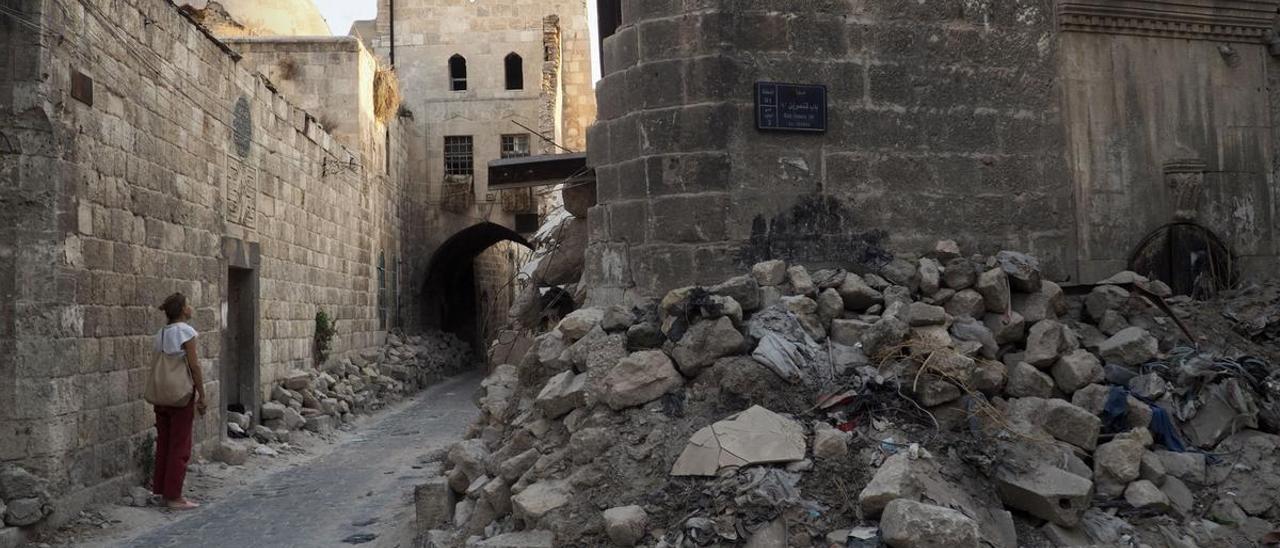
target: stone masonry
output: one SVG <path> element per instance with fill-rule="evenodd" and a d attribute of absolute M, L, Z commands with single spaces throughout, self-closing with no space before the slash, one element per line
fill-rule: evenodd
<path fill-rule="evenodd" d="M 115 496 L 148 450 L 153 417 L 140 395 L 151 335 L 164 321 L 155 307 L 171 291 L 186 292 L 197 312 L 191 323 L 201 332 L 201 360 L 210 399 L 220 403 L 229 267 L 246 268 L 255 280 L 255 344 L 262 391 L 293 369 L 312 367 L 314 316 L 321 309 L 337 320 L 336 355 L 381 345 L 392 318 L 380 321 L 380 304 L 402 302 L 406 311 L 419 308 L 389 293 L 386 272 L 418 278 L 378 259 L 403 256 L 400 218 L 423 215 L 405 209 L 406 172 L 400 128 L 392 122 L 392 165 L 371 160 L 361 146 L 346 147 L 319 126 L 316 115 L 296 107 L 241 61 L 239 55 L 201 30 L 165 0 L 127 0 L 81 3 L 69 0 L 23 0 L 6 4 L 24 16 L 0 18 L 0 38 L 7 50 L 0 67 L 0 299 L 0 462 L 15 463 L 43 476 L 65 503 Z M 216 440 L 224 430 L 222 414 L 212 411 L 196 424 L 198 442 Z M 382 146 L 386 128 L 360 136 L 379 139 L 368 151 Z M 59 513 L 74 516 L 77 504 L 59 504 Z"/>
<path fill-rule="evenodd" d="M 1185 216 L 1178 195 L 1188 191 L 1199 222 L 1224 241 L 1246 273 L 1258 274 L 1279 255 L 1273 193 L 1274 126 L 1267 114 L 1276 102 L 1266 90 L 1275 65 L 1262 36 L 1275 12 L 1274 2 L 1248 3 L 1072 0 L 966 1 L 721 1 L 631 0 L 622 2 L 622 26 L 604 41 L 603 78 L 598 84 L 599 121 L 589 130 L 589 162 L 596 170 L 600 205 L 593 210 L 585 279 L 596 303 L 616 302 L 692 283 L 712 283 L 759 260 L 772 259 L 863 271 L 886 261 L 894 251 L 925 248 L 936 239 L 954 237 L 968 250 L 1025 249 L 1042 259 L 1047 277 L 1066 283 L 1093 283 L 1125 267 L 1146 236 Z M 829 129 L 816 134 L 757 131 L 753 89 L 757 81 L 826 85 Z M 1194 165 L 1201 187 L 1171 185 L 1167 172 Z"/>

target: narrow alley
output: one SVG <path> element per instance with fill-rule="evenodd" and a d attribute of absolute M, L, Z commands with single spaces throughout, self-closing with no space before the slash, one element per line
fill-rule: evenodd
<path fill-rule="evenodd" d="M 470 398 L 482 379 L 479 371 L 453 377 L 425 390 L 401 407 L 378 417 L 357 432 L 357 436 L 311 463 L 277 473 L 222 500 L 212 501 L 198 511 L 187 514 L 171 524 L 108 546 L 129 547 L 181 546 L 186 548 L 238 546 L 305 547 L 340 546 L 360 543 L 369 546 L 410 546 L 413 532 L 412 486 L 434 473 L 448 446 L 460 439 L 478 412 Z"/>

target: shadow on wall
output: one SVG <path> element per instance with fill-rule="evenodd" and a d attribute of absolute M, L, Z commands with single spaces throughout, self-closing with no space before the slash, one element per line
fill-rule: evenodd
<path fill-rule="evenodd" d="M 471 344 L 480 356 L 485 350 L 480 321 L 485 315 L 481 307 L 485 305 L 478 295 L 474 259 L 492 246 L 504 241 L 511 241 L 527 247 L 531 246 L 522 236 L 507 227 L 487 222 L 469 227 L 453 235 L 436 250 L 429 261 L 425 292 L 425 316 L 427 325 L 452 333 Z"/>
<path fill-rule="evenodd" d="M 887 232 L 878 229 L 860 233 L 850 229 L 855 223 L 855 212 L 835 197 L 824 195 L 807 195 L 801 197 L 792 208 L 769 219 L 760 214 L 754 218 L 750 240 L 739 250 L 736 259 L 739 266 L 748 268 L 757 262 L 775 259 L 815 266 L 860 267 L 870 271 L 892 260 L 892 255 L 886 251 Z"/>

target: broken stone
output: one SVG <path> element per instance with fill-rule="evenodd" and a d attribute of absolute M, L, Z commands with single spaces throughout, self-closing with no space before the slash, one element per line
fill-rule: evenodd
<path fill-rule="evenodd" d="M 614 305 L 605 310 L 600 325 L 603 330 L 610 333 L 624 331 L 630 328 L 636 321 L 636 317 L 632 310 L 620 305 Z"/>
<path fill-rule="evenodd" d="M 534 530 L 532 531 L 522 531 L 502 534 L 486 539 L 467 543 L 467 548 L 555 548 L 555 539 L 552 531 Z"/>
<path fill-rule="evenodd" d="M 1066 394 L 1071 394 L 1083 387 L 1103 380 L 1103 370 L 1101 364 L 1095 356 L 1086 350 L 1080 349 L 1071 352 L 1059 358 L 1052 367 L 1051 372 L 1059 388 Z"/>
<path fill-rule="evenodd" d="M 1015 311 L 1010 311 L 1007 315 L 990 313 L 983 316 L 983 323 L 991 332 L 997 344 L 1003 345 L 1016 343 L 1022 340 L 1026 334 L 1026 325 L 1022 315 Z"/>
<path fill-rule="evenodd" d="M 287 408 L 282 404 L 274 401 L 270 401 L 262 404 L 260 413 L 262 418 L 264 421 L 269 420 L 282 419 Z"/>
<path fill-rule="evenodd" d="M 816 340 L 822 340 L 826 338 L 826 330 L 823 322 L 817 313 L 818 305 L 816 301 L 806 296 L 790 296 L 782 298 L 781 302 L 785 309 L 794 314 L 809 335 Z"/>
<path fill-rule="evenodd" d="M 489 452 L 483 441 L 479 439 L 471 439 L 456 443 L 450 448 L 447 454 L 448 461 L 454 465 L 456 470 L 461 471 L 466 477 L 466 485 L 456 491 L 464 492 L 471 481 L 485 474 L 486 468 L 485 464 L 489 456 Z"/>
<path fill-rule="evenodd" d="M 586 464 L 605 452 L 615 440 L 611 432 L 607 429 L 600 427 L 584 428 L 576 432 L 570 437 L 569 446 L 569 455 L 575 464 Z"/>
<path fill-rule="evenodd" d="M 958 318 L 962 317 L 977 318 L 982 318 L 987 311 L 985 303 L 981 294 L 972 289 L 965 289 L 957 292 L 952 298 L 948 300 L 945 306 L 946 312 L 952 316 Z"/>
<path fill-rule="evenodd" d="M 696 376 L 699 372 L 713 364 L 719 358 L 738 353 L 745 342 L 742 333 L 735 328 L 732 320 L 726 316 L 714 321 L 702 321 L 695 324 L 690 328 L 672 350 L 672 357 L 678 365 L 681 372 L 687 376 Z"/>
<path fill-rule="evenodd" d="M 873 359 L 878 358 L 881 354 L 889 351 L 903 343 L 910 331 L 909 325 L 893 316 L 886 316 L 871 326 L 862 336 L 862 343 L 864 354 Z"/>
<path fill-rule="evenodd" d="M 216 446 L 213 452 L 213 460 L 230 465 L 243 465 L 248 460 L 249 452 L 248 447 L 240 444 L 228 442 L 222 442 Z"/>
<path fill-rule="evenodd" d="M 1124 491 L 1124 498 L 1129 505 L 1137 509 L 1151 509 L 1163 512 L 1169 508 L 1169 498 L 1154 484 L 1147 480 L 1138 480 L 1129 484 Z"/>
<path fill-rule="evenodd" d="M 0 501 L 27 498 L 48 499 L 49 495 L 46 481 L 42 478 L 21 467 L 10 464 L 0 465 Z"/>
<path fill-rule="evenodd" d="M 500 477 L 508 482 L 514 482 L 526 473 L 538 460 L 543 455 L 535 448 L 531 448 L 521 453 L 502 462 L 499 466 L 499 473 Z"/>
<path fill-rule="evenodd" d="M 648 525 L 648 515 L 642 507 L 635 505 L 610 508 L 604 511 L 603 515 L 606 533 L 614 544 L 620 546 L 634 546 L 644 538 Z"/>
<path fill-rule="evenodd" d="M 958 292 L 973 286 L 977 278 L 977 271 L 969 260 L 964 258 L 954 258 L 944 263 L 945 267 L 942 276 L 942 280 L 946 287 L 954 290 Z"/>
<path fill-rule="evenodd" d="M 1006 394 L 1013 397 L 1032 397 L 1047 398 L 1052 396 L 1054 385 L 1054 378 L 1025 362 L 1020 362 L 1008 370 L 1008 380 L 1005 389 Z"/>
<path fill-rule="evenodd" d="M 1145 449 L 1140 443 L 1126 439 L 1117 439 L 1098 446 L 1094 453 L 1094 477 L 1095 485 L 1103 496 L 1117 496 L 1123 491 L 1125 486 L 1139 477 L 1142 459 Z"/>
<path fill-rule="evenodd" d="M 816 293 L 817 288 L 807 270 L 804 266 L 797 265 L 787 268 L 787 278 L 794 293 L 798 295 L 811 295 Z"/>
<path fill-rule="evenodd" d="M 1062 354 L 1075 350 L 1079 346 L 1075 336 L 1065 325 L 1053 320 L 1043 320 L 1031 326 L 1028 334 L 1026 352 L 1024 360 L 1032 365 L 1042 369 L 1052 366 Z"/>
<path fill-rule="evenodd" d="M 1153 451 L 1160 460 L 1168 475 L 1195 484 L 1203 484 L 1206 479 L 1206 467 L 1204 455 L 1199 453 L 1187 452 L 1175 452 L 1164 450 Z"/>
<path fill-rule="evenodd" d="M 737 276 L 709 289 L 713 295 L 723 296 L 731 298 L 740 305 L 743 311 L 751 312 L 761 308 L 760 285 L 756 279 L 750 276 Z"/>
<path fill-rule="evenodd" d="M 962 394 L 959 388 L 946 380 L 937 377 L 929 376 L 920 379 L 912 395 L 923 407 L 934 407 L 960 398 Z"/>
<path fill-rule="evenodd" d="M 415 487 L 414 492 L 414 499 L 416 522 L 419 532 L 446 527 L 453 523 L 456 500 L 454 493 L 446 479 L 442 477 L 434 477 Z"/>
<path fill-rule="evenodd" d="M 916 477 L 921 475 L 920 464 L 905 452 L 898 452 L 885 459 L 870 481 L 858 495 L 859 505 L 865 514 L 873 517 L 880 514 L 892 500 L 905 498 L 910 499 L 918 498 L 922 491 L 921 481 Z"/>
<path fill-rule="evenodd" d="M 565 343 L 571 344 L 584 336 L 603 321 L 604 311 L 599 308 L 583 308 L 574 311 L 564 317 L 557 328 L 563 335 Z"/>
<path fill-rule="evenodd" d="M 1030 255 L 1013 251 L 1000 251 L 995 258 L 996 262 L 1006 275 L 1012 290 L 1024 293 L 1033 293 L 1040 290 L 1041 282 L 1040 266 L 1038 260 Z"/>
<path fill-rule="evenodd" d="M 1097 415 L 1101 415 L 1104 409 L 1106 401 L 1112 388 L 1099 384 L 1090 384 L 1076 391 L 1072 396 L 1072 403 Z M 1125 423 L 1126 427 L 1131 429 L 1138 428 L 1145 429 L 1149 424 L 1153 413 L 1148 405 L 1129 395 L 1126 400 L 1126 411 Z"/>
<path fill-rule="evenodd" d="M 823 324 L 828 324 L 841 316 L 844 310 L 844 302 L 838 291 L 833 288 L 827 288 L 820 293 L 817 302 L 817 313 Z"/>
<path fill-rule="evenodd" d="M 666 338 L 657 324 L 645 322 L 632 325 L 627 331 L 627 349 L 634 351 L 638 350 L 658 348 L 662 346 Z"/>
<path fill-rule="evenodd" d="M 570 502 L 573 494 L 569 483 L 563 480 L 546 480 L 531 485 L 512 498 L 513 515 L 527 524 L 537 523 L 545 514 Z"/>
<path fill-rule="evenodd" d="M 939 325 L 945 324 L 947 318 L 945 308 L 931 305 L 921 302 L 912 302 L 909 307 L 910 325 L 914 327 L 922 326 Z"/>
<path fill-rule="evenodd" d="M 587 374 L 575 374 L 571 371 L 563 371 L 550 379 L 538 395 L 534 404 L 543 411 L 545 417 L 556 420 L 574 409 L 586 405 L 586 386 Z"/>
<path fill-rule="evenodd" d="M 861 320 L 840 320 L 831 320 L 831 341 L 836 343 L 845 344 L 845 346 L 855 346 L 863 341 L 863 335 L 873 325 Z"/>
<path fill-rule="evenodd" d="M 976 362 L 968 381 L 970 388 L 977 390 L 989 396 L 999 395 L 1004 389 L 1008 381 L 1008 368 L 1002 363 L 991 361 Z"/>
<path fill-rule="evenodd" d="M 1009 310 L 1011 305 L 1011 292 L 1008 278 L 1004 271 L 999 268 L 995 268 L 980 274 L 974 288 L 983 298 L 986 309 L 989 312 L 1002 314 Z"/>
<path fill-rule="evenodd" d="M 1052 522 L 1048 522 L 1040 528 L 1040 532 L 1051 542 L 1052 546 L 1059 547 L 1089 547 L 1095 544 L 1083 527 L 1066 528 Z"/>
<path fill-rule="evenodd" d="M 1242 387 L 1237 379 L 1231 378 L 1207 387 L 1201 394 L 1203 405 L 1197 410 L 1195 416 L 1183 423 L 1183 432 L 1192 444 L 1207 449 L 1214 447 L 1229 435 L 1244 428 L 1257 428 L 1258 409 L 1249 390 Z"/>
<path fill-rule="evenodd" d="M 1131 392 L 1138 396 L 1152 400 L 1159 400 L 1169 391 L 1169 383 L 1155 373 L 1149 373 L 1142 375 L 1137 375 L 1130 379 L 1127 384 Z"/>
<path fill-rule="evenodd" d="M 977 548 L 979 536 L 977 523 L 959 511 L 905 499 L 897 499 L 890 502 L 886 507 L 881 518 L 880 525 L 883 539 L 888 546 L 895 548 L 945 548 L 956 547 Z"/>
<path fill-rule="evenodd" d="M 1099 344 L 1099 353 L 1104 360 L 1122 365 L 1134 366 L 1143 364 L 1158 356 L 1158 340 L 1144 329 L 1136 326 L 1124 329 Z"/>
<path fill-rule="evenodd" d="M 307 421 L 300 413 L 292 408 L 286 408 L 283 412 L 282 419 L 285 427 L 289 430 L 297 430 L 306 425 Z"/>
<path fill-rule="evenodd" d="M 996 477 L 997 491 L 1005 505 L 1065 527 L 1073 527 L 1080 523 L 1081 515 L 1091 506 L 1092 481 L 1046 464 L 1030 470 L 1020 472 L 1005 468 L 998 471 Z"/>
<path fill-rule="evenodd" d="M 873 306 L 884 302 L 883 294 L 866 283 L 862 277 L 852 273 L 848 273 L 838 290 L 846 309 L 854 311 L 863 311 Z"/>
<path fill-rule="evenodd" d="M 39 498 L 19 498 L 8 500 L 5 504 L 6 509 L 3 519 L 4 523 L 17 527 L 24 527 L 36 524 L 52 512 L 52 507 L 44 502 Z"/>
<path fill-rule="evenodd" d="M 960 257 L 961 252 L 958 244 L 953 240 L 938 240 L 935 244 L 934 248 L 931 254 L 933 257 L 944 264 L 956 258 Z"/>
<path fill-rule="evenodd" d="M 996 359 L 999 347 L 994 335 L 984 323 L 968 317 L 956 319 L 949 332 L 956 340 L 978 342 L 981 346 L 981 355 L 987 359 Z"/>
<path fill-rule="evenodd" d="M 1129 322 L 1118 312 L 1114 310 L 1107 310 L 1103 315 L 1102 319 L 1098 321 L 1098 328 L 1105 336 L 1110 337 L 1130 326 Z"/>
<path fill-rule="evenodd" d="M 603 379 L 603 392 L 601 400 L 615 410 L 645 404 L 683 385 L 684 379 L 672 364 L 671 360 L 661 351 L 644 351 L 634 353 L 618 362 Z"/>
<path fill-rule="evenodd" d="M 787 271 L 787 267 L 784 261 L 778 260 L 771 260 L 755 264 L 752 269 L 752 276 L 760 286 L 777 286 L 782 284 L 786 281 Z"/>
<path fill-rule="evenodd" d="M 1067 306 L 1064 294 L 1060 286 L 1050 280 L 1042 280 L 1040 290 L 1030 294 L 1022 293 L 1014 294 L 1012 300 L 1012 306 L 1015 311 L 1022 315 L 1027 324 L 1034 324 L 1047 319 L 1055 319 L 1061 316 L 1066 312 Z"/>
<path fill-rule="evenodd" d="M 1162 485 L 1167 476 L 1162 462 L 1156 454 L 1150 451 L 1144 451 L 1140 465 L 1139 477 L 1153 482 L 1158 485 Z"/>
<path fill-rule="evenodd" d="M 896 258 L 881 268 L 880 275 L 885 279 L 892 284 L 907 288 L 909 294 L 915 293 L 919 286 L 920 281 L 917 266 L 914 262 L 901 258 Z"/>
<path fill-rule="evenodd" d="M 756 464 L 791 462 L 804 460 L 806 447 L 804 429 L 793 420 L 785 418 L 757 405 L 747 410 L 699 430 L 693 435 L 673 466 L 671 474 L 675 476 L 715 476 L 721 468 L 740 467 Z"/>
<path fill-rule="evenodd" d="M 1176 515 L 1183 517 L 1187 517 L 1191 515 L 1194 509 L 1195 503 L 1195 499 L 1193 494 L 1184 482 L 1174 477 L 1164 477 L 1162 482 L 1159 482 L 1161 490 L 1169 500 L 1170 507 Z"/>
<path fill-rule="evenodd" d="M 814 427 L 813 453 L 816 458 L 823 459 L 835 459 L 844 458 L 848 453 L 848 444 L 852 437 L 852 433 L 841 431 L 824 422 L 817 422 Z"/>
<path fill-rule="evenodd" d="M 923 258 L 918 261 L 918 275 L 920 282 L 919 288 L 922 295 L 931 296 L 935 294 L 940 290 L 941 280 L 941 265 L 931 259 Z"/>
<path fill-rule="evenodd" d="M 1091 451 L 1095 448 L 1101 425 L 1100 419 L 1089 411 L 1074 405 L 1064 400 L 1050 399 L 1045 402 L 1043 409 L 1043 421 L 1040 425 L 1044 430 L 1057 439 Z"/>
<path fill-rule="evenodd" d="M 510 485 L 504 478 L 494 478 L 484 485 L 481 492 L 484 499 L 493 510 L 496 518 L 501 518 L 511 513 L 512 509 L 511 502 L 511 492 Z"/>
<path fill-rule="evenodd" d="M 304 425 L 305 429 L 311 432 L 324 435 L 332 433 L 334 429 L 334 417 L 326 415 L 317 415 L 307 420 Z"/>
<path fill-rule="evenodd" d="M 1085 311 L 1090 319 L 1097 323 L 1103 319 L 1105 312 L 1121 310 L 1130 297 L 1130 293 L 1123 288 L 1113 285 L 1099 285 L 1091 290 L 1085 300 Z"/>

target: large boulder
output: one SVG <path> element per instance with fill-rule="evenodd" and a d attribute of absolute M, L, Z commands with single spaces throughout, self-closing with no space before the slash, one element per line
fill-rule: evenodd
<path fill-rule="evenodd" d="M 889 546 L 895 548 L 977 548 L 979 544 L 979 532 L 977 523 L 959 511 L 905 499 L 896 499 L 888 504 L 881 518 L 880 526 L 884 542 Z"/>
<path fill-rule="evenodd" d="M 602 389 L 601 401 L 615 410 L 641 405 L 654 400 L 684 384 L 684 379 L 675 368 L 669 358 L 662 351 L 642 351 L 623 358 L 614 366 L 602 380 Z"/>

